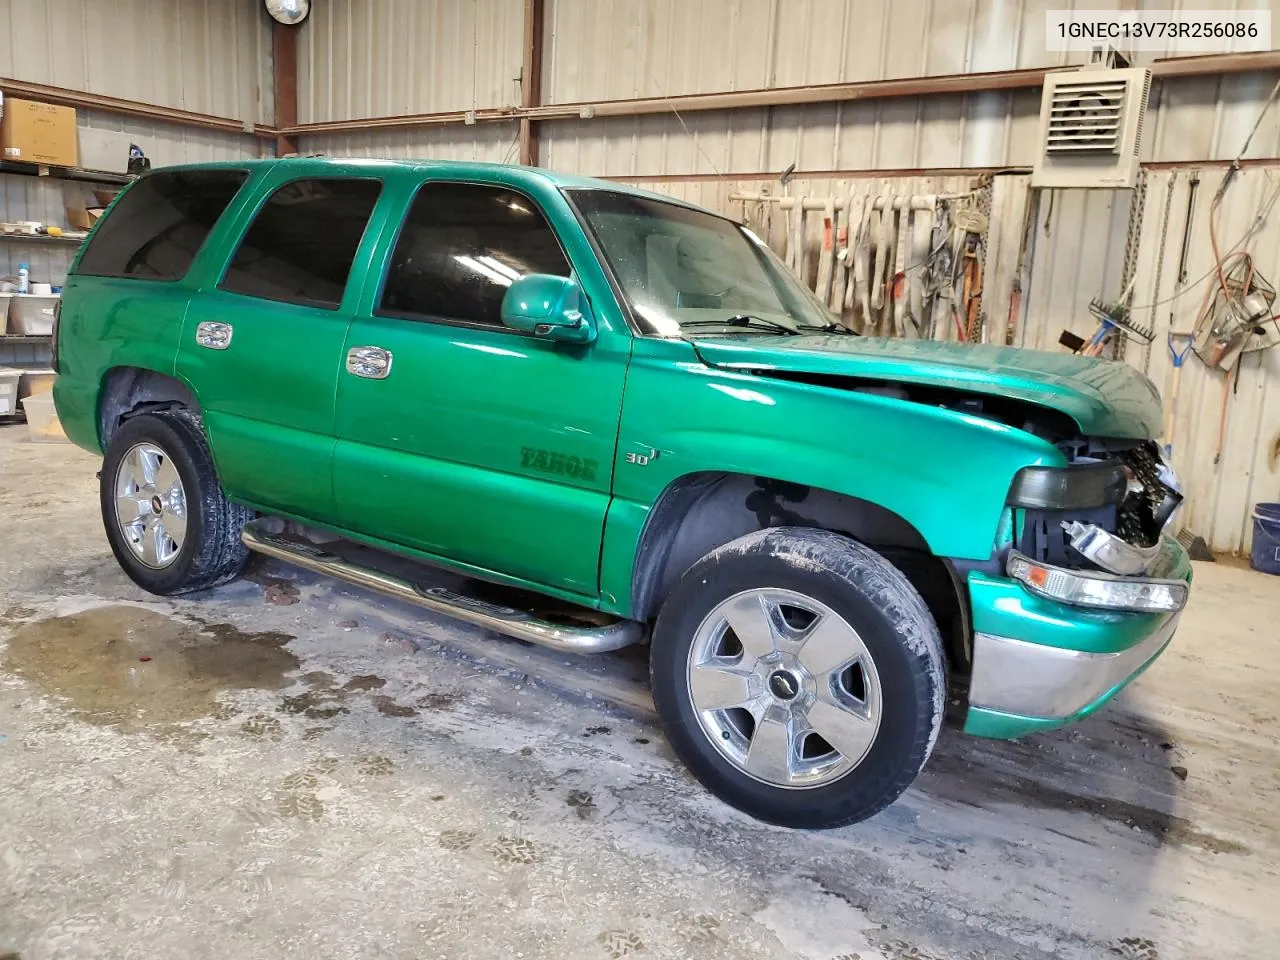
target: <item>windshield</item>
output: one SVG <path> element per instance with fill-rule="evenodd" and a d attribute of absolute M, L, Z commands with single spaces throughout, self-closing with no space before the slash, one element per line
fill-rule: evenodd
<path fill-rule="evenodd" d="M 675 204 L 608 190 L 572 190 L 572 196 L 615 274 L 638 319 L 648 333 L 675 337 L 695 326 L 699 333 L 739 333 L 749 330 L 770 333 L 830 328 L 835 321 L 811 292 L 801 285 L 766 245 L 750 231 L 722 217 Z"/>

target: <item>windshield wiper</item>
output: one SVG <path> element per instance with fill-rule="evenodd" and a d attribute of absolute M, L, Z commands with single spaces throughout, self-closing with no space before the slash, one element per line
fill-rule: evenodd
<path fill-rule="evenodd" d="M 799 330 L 780 322 L 753 315 L 743 314 L 737 314 L 727 318 L 719 319 L 703 319 L 686 321 L 681 323 L 682 328 L 717 326 L 727 326 L 745 328 L 751 328 L 753 324 L 759 324 L 774 330 L 790 335 L 799 335 Z"/>
<path fill-rule="evenodd" d="M 850 328 L 838 323 L 832 322 L 827 324 L 815 325 L 800 325 L 798 329 L 805 330 L 814 330 L 822 332 L 839 334 L 844 335 L 858 336 L 857 332 Z"/>

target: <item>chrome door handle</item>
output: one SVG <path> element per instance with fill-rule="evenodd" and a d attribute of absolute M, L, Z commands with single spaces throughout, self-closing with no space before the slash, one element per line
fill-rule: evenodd
<path fill-rule="evenodd" d="M 362 378 L 382 380 L 388 377 L 391 370 L 393 356 L 390 351 L 374 346 L 359 346 L 349 349 L 346 358 L 346 369 L 348 373 Z"/>
<path fill-rule="evenodd" d="M 228 348 L 231 342 L 233 334 L 233 328 L 231 324 L 219 322 L 201 322 L 196 326 L 195 338 L 198 345 L 211 349 L 224 350 Z"/>

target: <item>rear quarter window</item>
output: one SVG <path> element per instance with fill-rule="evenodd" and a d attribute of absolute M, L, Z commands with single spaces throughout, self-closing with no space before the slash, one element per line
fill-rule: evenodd
<path fill-rule="evenodd" d="M 216 170 L 158 171 L 136 182 L 119 200 L 94 233 L 75 269 L 77 275 L 135 278 L 157 280 L 179 280 L 186 274 L 197 252 L 248 176 L 246 170 Z"/>

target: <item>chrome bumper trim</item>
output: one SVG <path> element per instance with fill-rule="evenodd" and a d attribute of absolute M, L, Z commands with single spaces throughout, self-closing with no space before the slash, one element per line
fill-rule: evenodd
<path fill-rule="evenodd" d="M 969 694 L 970 706 L 1023 717 L 1049 720 L 1066 719 L 1094 703 L 1140 670 L 1161 653 L 1170 641 L 1177 627 L 1179 615 L 1174 613 L 1163 623 L 1158 631 L 1127 650 L 1111 654 L 1102 654 L 1052 647 L 1006 637 L 977 632 L 974 642 L 974 663 Z"/>

